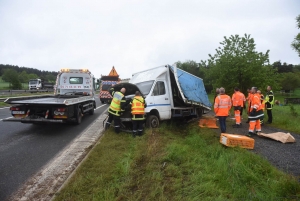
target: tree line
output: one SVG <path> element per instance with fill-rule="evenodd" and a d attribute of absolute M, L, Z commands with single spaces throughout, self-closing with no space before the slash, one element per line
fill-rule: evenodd
<path fill-rule="evenodd" d="M 224 39 L 216 49 L 214 54 L 209 54 L 209 59 L 198 62 L 191 60 L 183 62 L 180 61 L 176 62 L 177 66 L 178 67 L 192 74 L 202 78 L 207 92 L 212 92 L 214 88 L 224 87 L 230 95 L 233 91 L 234 87 L 239 87 L 242 92 L 246 93 L 248 88 L 255 86 L 265 92 L 267 86 L 272 86 L 273 90 L 283 90 L 292 91 L 299 87 L 300 87 L 300 65 L 296 65 L 284 63 L 277 61 L 272 64 L 269 63 L 269 49 L 265 52 L 258 52 L 256 49 L 256 45 L 254 40 L 250 35 L 246 34 L 244 36 L 232 35 L 229 37 L 224 37 Z"/>
<path fill-rule="evenodd" d="M 57 74 L 57 72 L 53 71 L 42 71 L 37 69 L 25 67 L 21 67 L 12 65 L 5 64 L 7 65 L 1 64 L 0 65 L 0 77 L 1 75 L 3 81 L 11 83 L 10 84 L 10 88 L 13 89 L 21 89 L 22 87 L 22 83 L 28 83 L 30 79 L 34 79 L 39 78 L 45 80 L 49 82 L 55 82 Z"/>

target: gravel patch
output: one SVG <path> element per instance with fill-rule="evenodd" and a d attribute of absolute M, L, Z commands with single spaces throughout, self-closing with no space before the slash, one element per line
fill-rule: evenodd
<path fill-rule="evenodd" d="M 252 136 L 255 141 L 255 145 L 253 150 L 251 151 L 260 155 L 267 160 L 276 167 L 284 172 L 295 176 L 300 179 L 300 133 L 294 133 L 264 125 L 262 127 L 262 132 L 267 134 L 271 133 L 280 132 L 289 133 L 295 138 L 296 142 L 292 143 L 283 143 L 264 137 L 260 137 L 256 135 Z M 239 128 L 232 128 L 232 126 L 235 122 L 235 120 L 231 119 L 232 117 L 227 118 L 227 133 L 234 134 L 246 135 L 248 132 L 249 125 L 246 120 L 242 120 L 242 126 Z M 216 129 L 216 132 L 220 133 L 220 129 Z"/>

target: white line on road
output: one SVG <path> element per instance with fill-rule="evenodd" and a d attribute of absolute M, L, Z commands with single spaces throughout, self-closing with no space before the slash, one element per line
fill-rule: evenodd
<path fill-rule="evenodd" d="M 1 108 L 0 109 L 6 109 L 11 107 L 3 107 Z"/>
<path fill-rule="evenodd" d="M 0 121 L 4 120 L 5 119 L 9 119 L 14 117 L 7 117 L 9 118 L 0 119 Z"/>
<path fill-rule="evenodd" d="M 96 108 L 95 110 L 96 110 L 106 105 L 105 103 L 104 105 L 102 105 Z"/>

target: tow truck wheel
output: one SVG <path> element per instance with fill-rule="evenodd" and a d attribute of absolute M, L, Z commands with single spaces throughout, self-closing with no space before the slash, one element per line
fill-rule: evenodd
<path fill-rule="evenodd" d="M 149 128 L 158 128 L 159 126 L 159 121 L 158 117 L 154 115 L 150 115 L 147 119 L 146 122 L 146 126 Z"/>
<path fill-rule="evenodd" d="M 81 110 L 82 109 L 78 108 L 76 118 L 76 124 L 79 125 L 80 124 L 82 120 L 82 115 Z"/>
<path fill-rule="evenodd" d="M 94 106 L 89 112 L 90 115 L 93 115 L 94 113 Z"/>

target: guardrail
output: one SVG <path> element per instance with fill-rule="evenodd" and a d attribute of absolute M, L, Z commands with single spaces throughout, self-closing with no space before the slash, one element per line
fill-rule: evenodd
<path fill-rule="evenodd" d="M 0 95 L 5 95 L 3 96 L 7 95 L 12 96 L 14 93 L 14 95 L 18 94 L 27 93 L 38 93 L 51 92 L 55 91 L 53 89 L 49 89 L 47 90 L 0 90 Z M 4 98 L 0 98 L 0 102 L 4 102 L 8 97 Z"/>

